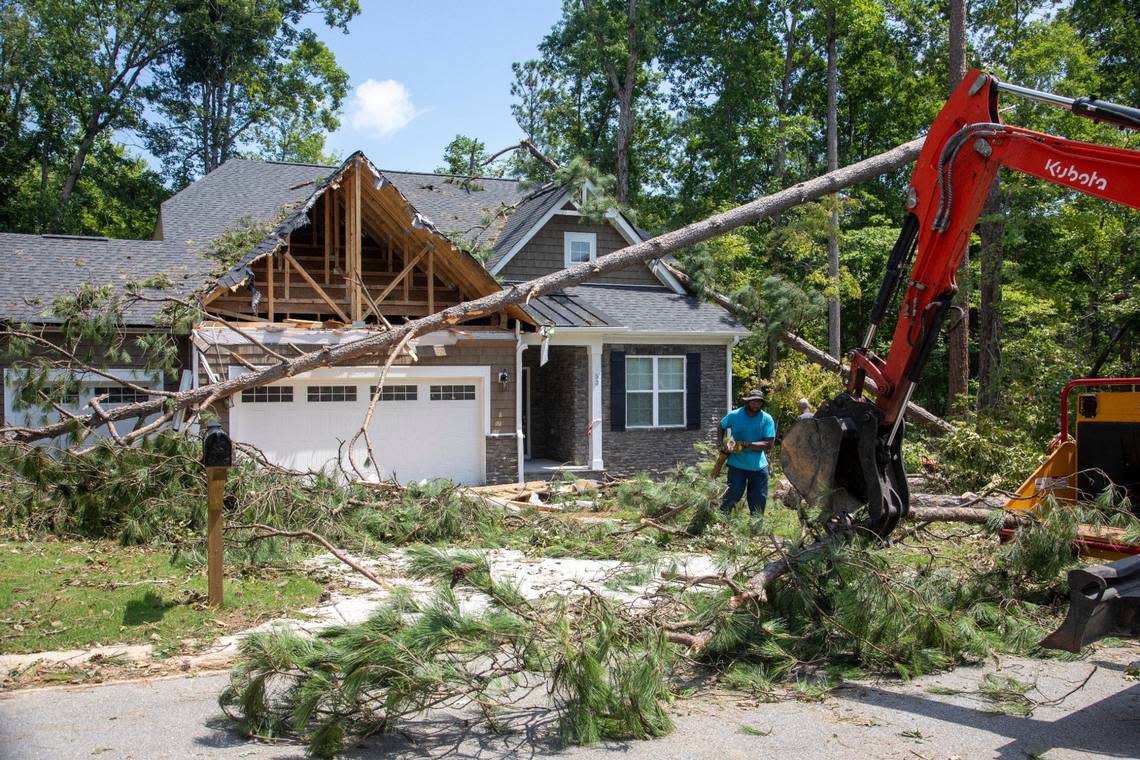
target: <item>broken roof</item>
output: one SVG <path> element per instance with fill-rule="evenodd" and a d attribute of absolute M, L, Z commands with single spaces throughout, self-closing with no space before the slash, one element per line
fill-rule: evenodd
<path fill-rule="evenodd" d="M 295 210 L 307 201 L 321 185 L 356 157 L 366 158 L 357 151 L 339 166 L 269 162 L 247 159 L 232 159 L 163 203 L 161 210 L 161 225 L 164 238 L 206 243 L 243 221 L 264 223 L 275 221 L 284 209 Z M 478 177 L 464 177 L 377 169 L 369 163 L 375 173 L 394 186 L 414 208 L 443 235 L 467 248 L 492 245 L 518 205 L 529 197 L 518 180 Z"/>
<path fill-rule="evenodd" d="M 478 260 L 467 250 L 465 241 L 443 231 L 429 218 L 422 214 L 403 192 L 361 152 L 357 150 L 338 167 L 321 178 L 307 180 L 289 188 L 290 192 L 307 188 L 307 192 L 301 199 L 279 209 L 271 232 L 241 257 L 232 268 L 217 280 L 210 292 L 214 293 L 222 289 L 233 290 L 254 279 L 252 264 L 286 246 L 289 234 L 310 224 L 309 214 L 320 197 L 331 188 L 337 187 L 354 167 L 364 192 L 378 193 L 391 186 L 399 198 L 401 211 L 407 214 L 407 223 L 412 231 L 421 231 L 421 241 L 430 243 L 431 237 L 448 244 L 452 254 L 447 265 L 454 280 L 463 287 L 467 295 L 483 296 L 496 292 L 500 286 Z M 530 320 L 525 312 L 517 306 L 510 306 L 507 310 L 519 319 Z M 361 168 L 371 174 L 372 178 L 369 182 L 359 172 Z M 419 192 L 431 192 L 430 188 L 416 187 Z M 248 221 L 263 221 L 245 216 Z"/>

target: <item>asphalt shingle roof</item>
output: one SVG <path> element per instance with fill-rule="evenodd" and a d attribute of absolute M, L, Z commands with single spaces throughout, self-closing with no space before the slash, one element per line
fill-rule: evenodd
<path fill-rule="evenodd" d="M 122 285 L 165 273 L 175 281 L 170 294 L 184 297 L 208 285 L 215 263 L 207 258 L 209 244 L 225 231 L 247 221 L 256 223 L 278 221 L 291 210 L 295 214 L 339 167 L 233 159 L 165 201 L 161 208 L 162 240 L 139 241 L 0 233 L 0 314 L 4 319 L 46 322 L 57 321 L 47 313 L 54 298 L 74 293 L 82 283 Z M 515 180 L 476 178 L 466 184 L 461 177 L 377 169 L 434 228 L 453 240 L 493 247 L 494 254 L 486 267 L 491 268 L 565 195 L 561 187 L 547 187 L 530 192 Z M 663 288 L 650 286 L 582 285 L 534 300 L 525 310 L 539 323 L 560 326 L 607 326 L 641 330 L 746 332 L 724 309 Z M 150 323 L 161 306 L 139 303 L 126 316 L 130 324 Z M 240 278 L 240 264 L 231 275 Z M 258 249 L 274 243 L 267 239 Z"/>
<path fill-rule="evenodd" d="M 185 297 L 199 289 L 212 268 L 211 264 L 188 251 L 184 245 L 163 241 L 112 240 L 88 237 L 0 233 L 0 316 L 7 320 L 57 324 L 59 319 L 50 313 L 54 299 L 75 294 L 84 283 L 115 286 L 118 293 L 128 283 L 137 283 L 159 274 L 166 274 L 173 282 L 173 287 L 165 290 L 145 290 L 148 297 L 168 296 Z M 124 321 L 129 325 L 151 324 L 163 305 L 139 301 L 124 314 Z"/>
<path fill-rule="evenodd" d="M 494 243 L 493 255 L 487 262 L 486 267 L 491 271 L 501 261 L 515 244 L 524 237 L 527 231 L 558 203 L 564 194 L 564 189 L 553 186 L 540 190 L 521 202 L 517 210 L 507 221 Z"/>
<path fill-rule="evenodd" d="M 501 231 L 517 216 L 516 206 L 527 196 L 517 180 L 486 178 L 467 178 L 444 175 L 380 170 L 384 177 L 393 183 L 417 211 L 429 219 L 442 232 L 452 238 L 466 241 L 472 245 L 487 246 L 494 244 Z"/>
<path fill-rule="evenodd" d="M 285 210 L 304 202 L 319 183 L 333 172 L 336 167 L 231 159 L 201 179 L 188 186 L 164 202 L 161 207 L 162 239 L 173 242 L 190 243 L 201 249 L 227 230 L 246 220 L 254 222 L 272 222 Z"/>
<path fill-rule="evenodd" d="M 663 287 L 618 285 L 584 284 L 565 289 L 565 293 L 586 308 L 604 314 L 611 326 L 625 327 L 634 331 L 701 332 L 729 332 L 744 335 L 749 331 L 723 308 L 717 305 L 703 302 L 690 295 L 681 295 Z"/>

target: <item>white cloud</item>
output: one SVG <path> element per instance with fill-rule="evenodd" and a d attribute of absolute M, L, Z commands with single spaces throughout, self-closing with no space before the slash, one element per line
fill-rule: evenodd
<path fill-rule="evenodd" d="M 350 105 L 349 122 L 354 130 L 368 133 L 379 138 L 387 138 L 406 127 L 420 112 L 415 108 L 408 90 L 401 82 L 392 79 L 380 81 L 368 79 L 355 89 Z"/>

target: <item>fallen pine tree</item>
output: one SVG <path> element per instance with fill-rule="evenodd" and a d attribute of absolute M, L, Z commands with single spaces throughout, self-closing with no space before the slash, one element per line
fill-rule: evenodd
<path fill-rule="evenodd" d="M 618 250 L 612 254 L 519 284 L 511 285 L 493 294 L 452 306 L 431 315 L 378 331 L 366 338 L 291 358 L 278 355 L 276 364 L 237 377 L 178 392 L 139 391 L 152 396 L 146 400 L 105 409 L 96 407 L 88 414 L 70 414 L 60 421 L 39 426 L 9 427 L 0 431 L 13 441 L 32 442 L 123 421 L 155 417 L 151 422 L 117 438 L 119 443 L 130 444 L 169 424 L 179 413 L 192 414 L 239 392 L 327 366 L 343 364 L 363 356 L 394 352 L 413 337 L 500 312 L 539 296 L 588 281 L 595 276 L 661 257 L 771 216 L 904 166 L 916 158 L 924 141 L 920 138 L 875 156 L 637 244 Z"/>

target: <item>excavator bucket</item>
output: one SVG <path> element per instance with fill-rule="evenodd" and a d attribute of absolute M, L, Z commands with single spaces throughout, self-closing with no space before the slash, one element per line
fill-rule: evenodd
<path fill-rule="evenodd" d="M 834 489 L 834 477 L 843 436 L 843 432 L 839 419 L 832 417 L 798 420 L 784 437 L 780 452 L 780 463 L 785 476 L 800 495 L 812 506 L 823 506 Z"/>
<path fill-rule="evenodd" d="M 1069 571 L 1070 603 L 1067 618 L 1059 629 L 1043 639 L 1040 646 L 1077 653 L 1086 645 L 1108 635 L 1140 636 L 1140 556 L 1134 556 L 1108 563 Z"/>

